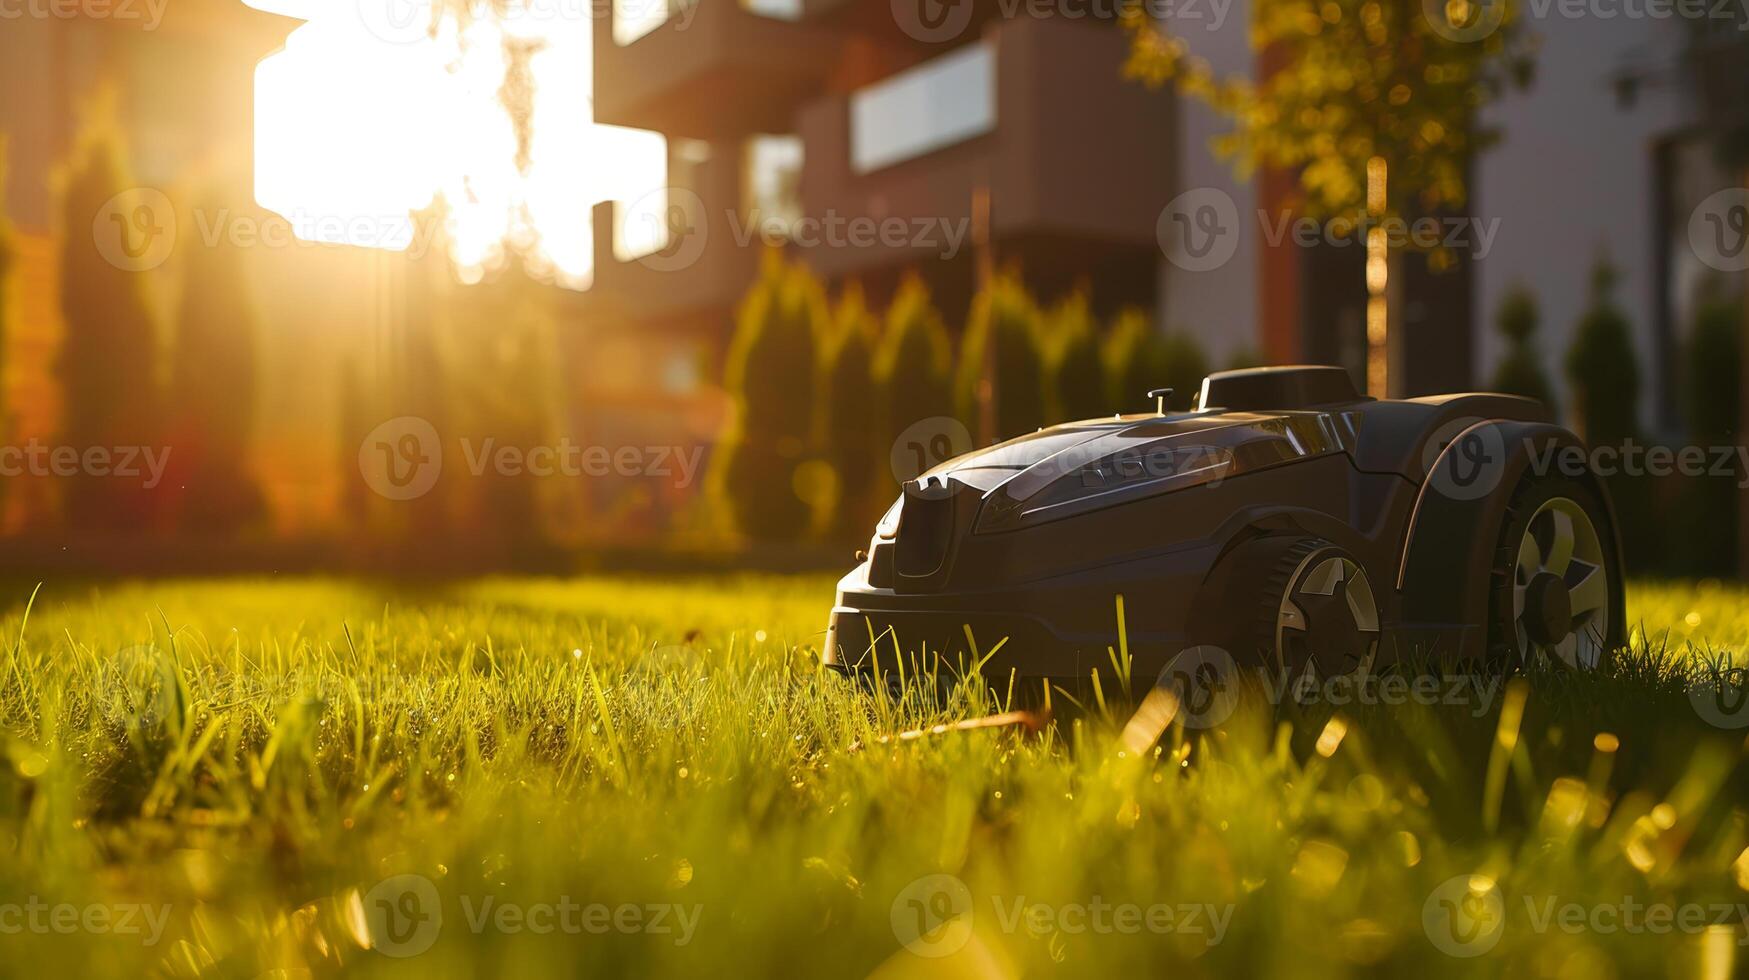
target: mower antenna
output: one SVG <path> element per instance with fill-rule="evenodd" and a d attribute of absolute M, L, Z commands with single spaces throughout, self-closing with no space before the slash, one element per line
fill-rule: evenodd
<path fill-rule="evenodd" d="M 1147 394 L 1151 398 L 1156 399 L 1156 413 L 1162 415 L 1166 414 L 1166 401 L 1171 397 L 1174 392 L 1173 388 L 1168 387 L 1150 390 Z"/>

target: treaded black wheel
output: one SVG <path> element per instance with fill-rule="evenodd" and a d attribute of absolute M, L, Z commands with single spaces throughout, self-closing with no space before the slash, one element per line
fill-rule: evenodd
<path fill-rule="evenodd" d="M 1609 513 L 1596 493 L 1584 483 L 1562 476 L 1532 476 L 1514 489 L 1490 571 L 1488 636 L 1490 654 L 1500 666 L 1523 665 L 1542 655 L 1574 669 L 1595 669 L 1618 641 L 1622 622 L 1622 577 L 1610 532 Z"/>
<path fill-rule="evenodd" d="M 1239 547 L 1229 559 L 1234 565 L 1226 586 L 1232 591 L 1247 590 L 1228 605 L 1239 613 L 1244 623 L 1235 635 L 1244 652 L 1259 652 L 1266 664 L 1296 675 L 1312 667 L 1322 677 L 1370 669 L 1379 649 L 1380 625 L 1376 599 L 1364 569 L 1347 550 L 1319 537 L 1278 535 L 1260 538 Z"/>

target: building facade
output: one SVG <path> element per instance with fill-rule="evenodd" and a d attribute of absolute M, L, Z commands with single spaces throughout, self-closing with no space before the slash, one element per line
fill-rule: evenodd
<path fill-rule="evenodd" d="M 596 122 L 659 131 L 669 139 L 669 224 L 696 237 L 653 256 L 634 254 L 626 242 L 627 206 L 607 203 L 597 212 L 597 267 L 590 301 L 638 323 L 722 335 L 729 311 L 754 279 L 763 245 L 779 245 L 834 284 L 856 280 L 878 304 L 909 270 L 925 276 L 950 324 L 961 323 L 982 270 L 1016 267 L 1045 299 L 1084 286 L 1101 310 L 1158 303 L 1159 257 L 1154 225 L 1172 184 L 1173 100 L 1121 78 L 1127 39 L 1109 23 L 1002 17 L 995 5 L 968 5 L 968 20 L 939 41 L 899 23 L 888 4 L 705 1 L 633 22 L 624 1 L 594 33 Z"/>

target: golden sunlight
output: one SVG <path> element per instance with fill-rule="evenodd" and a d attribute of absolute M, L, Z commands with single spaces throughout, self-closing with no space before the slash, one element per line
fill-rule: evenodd
<path fill-rule="evenodd" d="M 667 144 L 658 133 L 592 124 L 591 3 L 475 3 L 464 11 L 442 6 L 434 17 L 431 0 L 367 0 L 323 7 L 307 0 L 247 0 L 251 6 L 308 21 L 291 33 L 283 49 L 262 60 L 256 71 L 256 197 L 259 204 L 285 217 L 303 239 L 401 251 L 418 247 L 411 213 L 442 199 L 452 259 L 463 282 L 472 282 L 518 258 L 534 276 L 576 289 L 589 287 L 594 265 L 591 207 L 600 201 L 636 201 L 665 186 Z"/>

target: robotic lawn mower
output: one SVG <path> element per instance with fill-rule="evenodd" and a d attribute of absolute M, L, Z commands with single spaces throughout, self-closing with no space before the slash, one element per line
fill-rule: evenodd
<path fill-rule="evenodd" d="M 1204 379 L 1195 411 L 1118 416 L 1058 425 L 947 461 L 910 482 L 875 530 L 864 560 L 839 582 L 823 657 L 827 665 L 850 674 L 927 656 L 949 665 L 986 655 L 985 676 L 1074 679 L 1108 668 L 1118 640 L 1117 599 L 1121 594 L 1132 676 L 1145 682 L 1187 647 L 1213 644 L 1243 662 L 1330 674 L 1381 667 L 1412 653 L 1504 666 L 1547 657 L 1578 670 L 1594 667 L 1621 639 L 1624 620 L 1621 554 L 1612 506 L 1574 434 L 1548 421 L 1538 402 L 1499 394 L 1461 394 L 1379 401 L 1358 395 L 1344 370 L 1332 367 L 1284 367 L 1221 372 Z"/>

